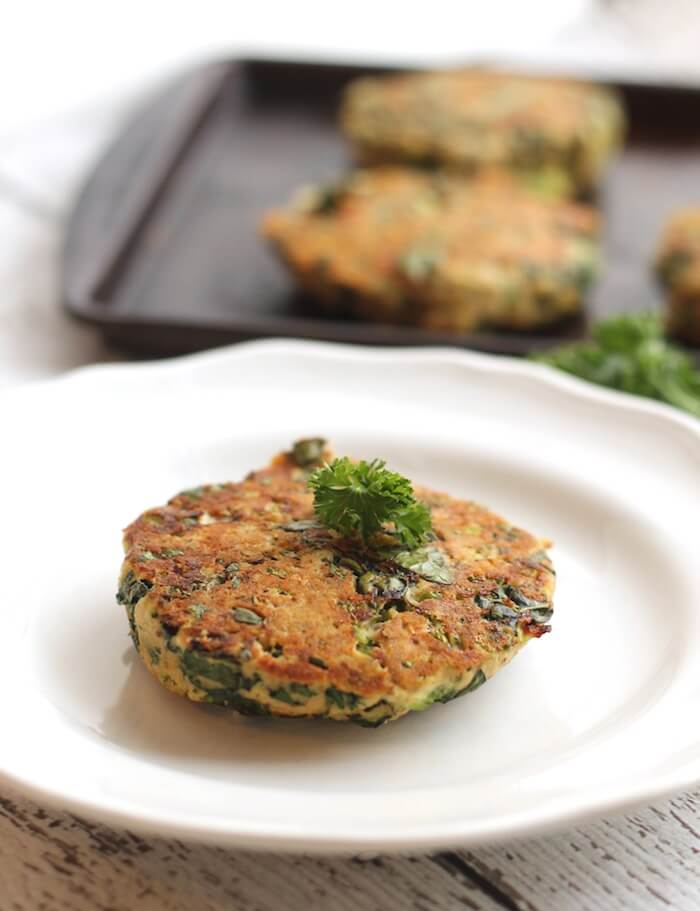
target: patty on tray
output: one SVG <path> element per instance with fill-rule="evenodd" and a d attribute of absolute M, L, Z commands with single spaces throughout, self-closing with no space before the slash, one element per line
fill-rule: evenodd
<path fill-rule="evenodd" d="M 356 172 L 337 184 L 302 190 L 287 208 L 267 212 L 261 228 L 299 284 L 327 313 L 463 333 L 484 326 L 526 329 L 548 324 L 578 311 L 598 266 L 598 213 L 591 207 L 559 199 L 544 198 L 523 186 L 521 181 L 504 173 L 488 173 L 475 180 L 407 168 L 389 167 Z"/>
<path fill-rule="evenodd" d="M 625 118 L 618 96 L 607 88 L 568 80 L 526 77 L 475 69 L 460 69 L 363 78 L 353 81 L 346 90 L 341 109 L 341 123 L 362 164 L 407 163 L 452 169 L 470 175 L 487 166 L 497 166 L 532 176 L 575 195 L 588 194 L 597 187 L 607 160 L 621 143 Z"/>
<path fill-rule="evenodd" d="M 656 272 L 667 296 L 668 316 L 668 328 L 672 334 L 694 345 L 700 345 L 700 205 L 676 211 L 667 222 L 658 249 L 655 264 Z"/>

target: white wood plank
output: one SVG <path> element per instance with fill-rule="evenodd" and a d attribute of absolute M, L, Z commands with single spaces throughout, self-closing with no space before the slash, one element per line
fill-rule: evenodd
<path fill-rule="evenodd" d="M 474 851 L 446 852 L 435 857 L 355 859 L 330 859 L 235 852 L 163 839 L 144 839 L 63 814 L 46 811 L 19 797 L 0 797 L 0 911 L 37 911 L 105 909 L 112 911 L 218 911 L 225 908 L 240 911 L 316 911 L 321 908 L 336 911 L 440 911 L 463 908 L 479 911 L 646 911 L 671 908 L 675 911 L 697 911 L 700 889 L 700 793 L 684 796 L 624 818 L 585 826 L 563 834 Z M 490 884 L 492 898 L 474 881 L 480 877 Z"/>
<path fill-rule="evenodd" d="M 64 814 L 48 813 L 23 800 L 0 798 L 0 911 L 108 911 L 217 911 L 225 909 L 240 911 L 321 911 L 444 911 L 452 908 L 470 911 L 499 911 L 503 906 L 488 897 L 470 881 L 455 877 L 428 858 L 367 860 L 327 859 L 233 852 L 170 840 L 140 838 L 79 820 Z"/>
<path fill-rule="evenodd" d="M 467 860 L 487 877 L 495 877 L 522 911 L 553 909 L 560 911 L 612 911 L 672 908 L 676 911 L 696 911 L 700 906 L 700 796 L 700 792 L 679 797 L 629 816 L 581 827 L 561 835 L 535 839 L 502 848 L 494 847 L 466 853 Z"/>

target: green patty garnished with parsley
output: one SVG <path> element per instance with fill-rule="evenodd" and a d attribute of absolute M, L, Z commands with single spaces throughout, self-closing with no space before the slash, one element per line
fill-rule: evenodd
<path fill-rule="evenodd" d="M 414 486 L 379 461 L 361 462 L 333 458 L 323 439 L 306 439 L 239 483 L 213 484 L 180 493 L 165 506 L 145 511 L 124 533 L 125 552 L 118 597 L 126 609 L 134 642 L 149 671 L 167 688 L 194 701 L 222 704 L 245 714 L 330 718 L 374 726 L 477 689 L 529 640 L 549 631 L 555 575 L 545 549 L 549 543 L 517 528 L 477 504 Z"/>

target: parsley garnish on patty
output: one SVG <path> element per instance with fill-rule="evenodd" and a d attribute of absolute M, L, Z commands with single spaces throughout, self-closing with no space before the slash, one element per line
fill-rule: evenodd
<path fill-rule="evenodd" d="M 407 478 L 386 468 L 383 460 L 353 462 L 345 456 L 317 469 L 309 478 L 308 486 L 314 493 L 314 509 L 319 520 L 326 526 L 346 536 L 360 536 L 365 543 L 380 530 L 393 531 L 405 547 L 413 548 L 424 542 L 431 529 L 431 518 L 428 508 L 416 499 L 411 483 Z"/>

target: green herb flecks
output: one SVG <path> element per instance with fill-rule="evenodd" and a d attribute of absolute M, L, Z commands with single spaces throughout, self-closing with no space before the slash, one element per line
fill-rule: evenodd
<path fill-rule="evenodd" d="M 405 568 L 409 569 L 426 580 L 442 584 L 451 584 L 454 580 L 454 574 L 448 562 L 447 555 L 441 550 L 433 545 L 427 545 L 416 549 L 401 551 L 393 556 L 394 561 Z"/>
<path fill-rule="evenodd" d="M 235 607 L 232 612 L 235 620 L 240 623 L 251 625 L 259 625 L 263 623 L 263 618 L 253 611 L 243 607 Z"/>
<path fill-rule="evenodd" d="M 303 520 L 298 520 L 280 525 L 279 527 L 286 531 L 295 532 L 302 532 L 313 529 L 317 529 L 322 527 L 318 521 L 311 519 L 307 519 Z"/>
<path fill-rule="evenodd" d="M 206 701 L 211 704 L 222 706 L 235 709 L 239 714 L 252 717 L 259 716 L 269 716 L 271 713 L 269 707 L 243 695 L 234 689 L 218 688 L 207 690 Z"/>
<path fill-rule="evenodd" d="M 519 620 L 529 618 L 536 623 L 542 625 L 546 624 L 551 618 L 553 611 L 551 604 L 545 601 L 538 601 L 525 596 L 519 589 L 509 584 L 500 584 L 497 588 L 485 595 L 477 594 L 474 599 L 477 606 L 481 608 L 486 619 L 503 622 L 515 628 Z"/>
<path fill-rule="evenodd" d="M 700 418 L 700 373 L 686 353 L 665 339 L 661 317 L 653 312 L 615 317 L 593 326 L 591 340 L 554 349 L 532 356 L 538 361 L 594 383 L 610 388 L 668 403 Z"/>
<path fill-rule="evenodd" d="M 118 595 L 118 600 L 133 607 L 141 598 L 145 596 L 152 586 L 152 583 L 146 580 L 134 578 L 132 574 L 128 573 L 125 580 L 125 584 Z"/>
<path fill-rule="evenodd" d="M 404 599 L 409 606 L 414 607 L 419 607 L 425 600 L 438 600 L 442 597 L 439 592 L 424 590 L 420 590 L 411 587 L 407 589 Z"/>
<path fill-rule="evenodd" d="M 374 729 L 380 727 L 392 718 L 392 713 L 389 708 L 384 716 L 372 719 L 360 714 L 351 714 L 347 715 L 347 719 L 362 727 Z"/>
<path fill-rule="evenodd" d="M 154 647 L 150 647 L 148 651 L 151 662 L 153 666 L 157 666 L 160 661 L 160 649 Z"/>
<path fill-rule="evenodd" d="M 308 438 L 296 441 L 293 445 L 291 453 L 293 461 L 300 467 L 308 467 L 316 464 L 320 461 L 326 446 L 326 441 L 322 438 Z"/>
<path fill-rule="evenodd" d="M 165 559 L 183 555 L 184 551 L 180 549 L 172 548 L 168 548 L 155 553 L 149 550 L 142 551 L 138 558 L 140 562 L 146 562 L 158 559 Z"/>
<path fill-rule="evenodd" d="M 428 508 L 416 499 L 410 481 L 401 475 L 386 469 L 384 460 L 352 462 L 344 456 L 320 468 L 309 477 L 308 486 L 314 493 L 314 509 L 319 520 L 326 526 L 346 536 L 359 536 L 366 543 L 386 525 L 393 526 L 393 531 L 405 547 L 412 548 L 422 543 L 432 526 Z"/>
<path fill-rule="evenodd" d="M 459 694 L 460 695 L 471 692 L 477 689 L 486 682 L 487 679 L 483 671 L 480 668 L 474 675 L 469 683 Z"/>
<path fill-rule="evenodd" d="M 530 608 L 529 613 L 532 620 L 539 625 L 546 625 L 551 619 L 554 611 L 550 605 L 546 605 L 541 607 L 534 607 Z"/>
<path fill-rule="evenodd" d="M 376 639 L 374 638 L 377 631 L 375 622 L 368 623 L 356 626 L 354 630 L 357 650 L 366 655 L 372 655 L 374 649 L 377 645 Z"/>
<path fill-rule="evenodd" d="M 478 669 L 474 674 L 469 682 L 465 687 L 458 689 L 455 686 L 443 685 L 437 687 L 429 693 L 424 702 L 417 710 L 423 710 L 428 708 L 433 704 L 437 702 L 446 703 L 474 691 L 486 682 L 487 678 L 482 670 Z"/>
<path fill-rule="evenodd" d="M 186 497 L 192 499 L 199 499 L 203 497 L 205 493 L 206 488 L 203 486 L 199 486 L 194 488 L 184 490 L 178 495 L 181 497 Z"/>
<path fill-rule="evenodd" d="M 356 574 L 360 575 L 365 572 L 365 567 L 352 558 L 345 556 L 341 556 L 338 561 L 339 565 L 350 570 Z"/>
<path fill-rule="evenodd" d="M 326 700 L 329 705 L 334 705 L 343 710 L 356 708 L 361 701 L 359 696 L 354 693 L 340 690 L 334 687 L 328 687 L 325 692 Z"/>
<path fill-rule="evenodd" d="M 433 273 L 440 259 L 440 251 L 430 248 L 414 247 L 403 254 L 398 263 L 399 269 L 410 279 L 416 281 L 421 281 L 426 279 Z"/>
<path fill-rule="evenodd" d="M 291 683 L 270 691 L 270 696 L 274 699 L 293 706 L 303 705 L 316 694 L 314 690 L 304 684 L 295 683 Z"/>
<path fill-rule="evenodd" d="M 135 646 L 139 648 L 139 639 L 138 630 L 135 619 L 135 609 L 138 602 L 149 592 L 152 587 L 152 583 L 146 580 L 136 578 L 130 570 L 124 577 L 121 582 L 116 597 L 117 602 L 123 605 L 126 610 L 130 628 L 130 634 Z"/>
<path fill-rule="evenodd" d="M 205 605 L 197 603 L 189 605 L 189 610 L 195 618 L 199 620 L 203 618 L 208 609 Z"/>
<path fill-rule="evenodd" d="M 204 689 L 210 689 L 203 683 L 201 678 L 212 681 L 229 690 L 235 691 L 250 681 L 245 680 L 238 664 L 227 659 L 217 658 L 211 658 L 202 653 L 186 650 L 182 656 L 182 667 L 187 677 L 196 685 Z"/>
<path fill-rule="evenodd" d="M 356 587 L 359 594 L 367 594 L 392 601 L 402 600 L 410 584 L 408 580 L 398 575 L 391 575 L 371 570 L 363 573 L 357 578 Z"/>
<path fill-rule="evenodd" d="M 506 597 L 519 607 L 524 608 L 540 608 L 548 606 L 546 602 L 540 602 L 526 596 L 518 589 L 514 586 L 509 584 L 503 584 L 502 590 Z"/>
<path fill-rule="evenodd" d="M 347 194 L 348 190 L 347 183 L 341 182 L 326 185 L 315 190 L 309 206 L 309 211 L 315 214 L 324 215 L 329 215 L 335 212 L 339 207 L 342 201 Z"/>
<path fill-rule="evenodd" d="M 549 556 L 545 550 L 539 550 L 529 555 L 523 562 L 528 566 L 532 568 L 541 568 L 553 575 L 557 575 L 549 560 Z"/>
<path fill-rule="evenodd" d="M 428 631 L 432 637 L 446 645 L 451 645 L 449 636 L 445 628 L 445 623 L 440 619 L 427 614 Z"/>

